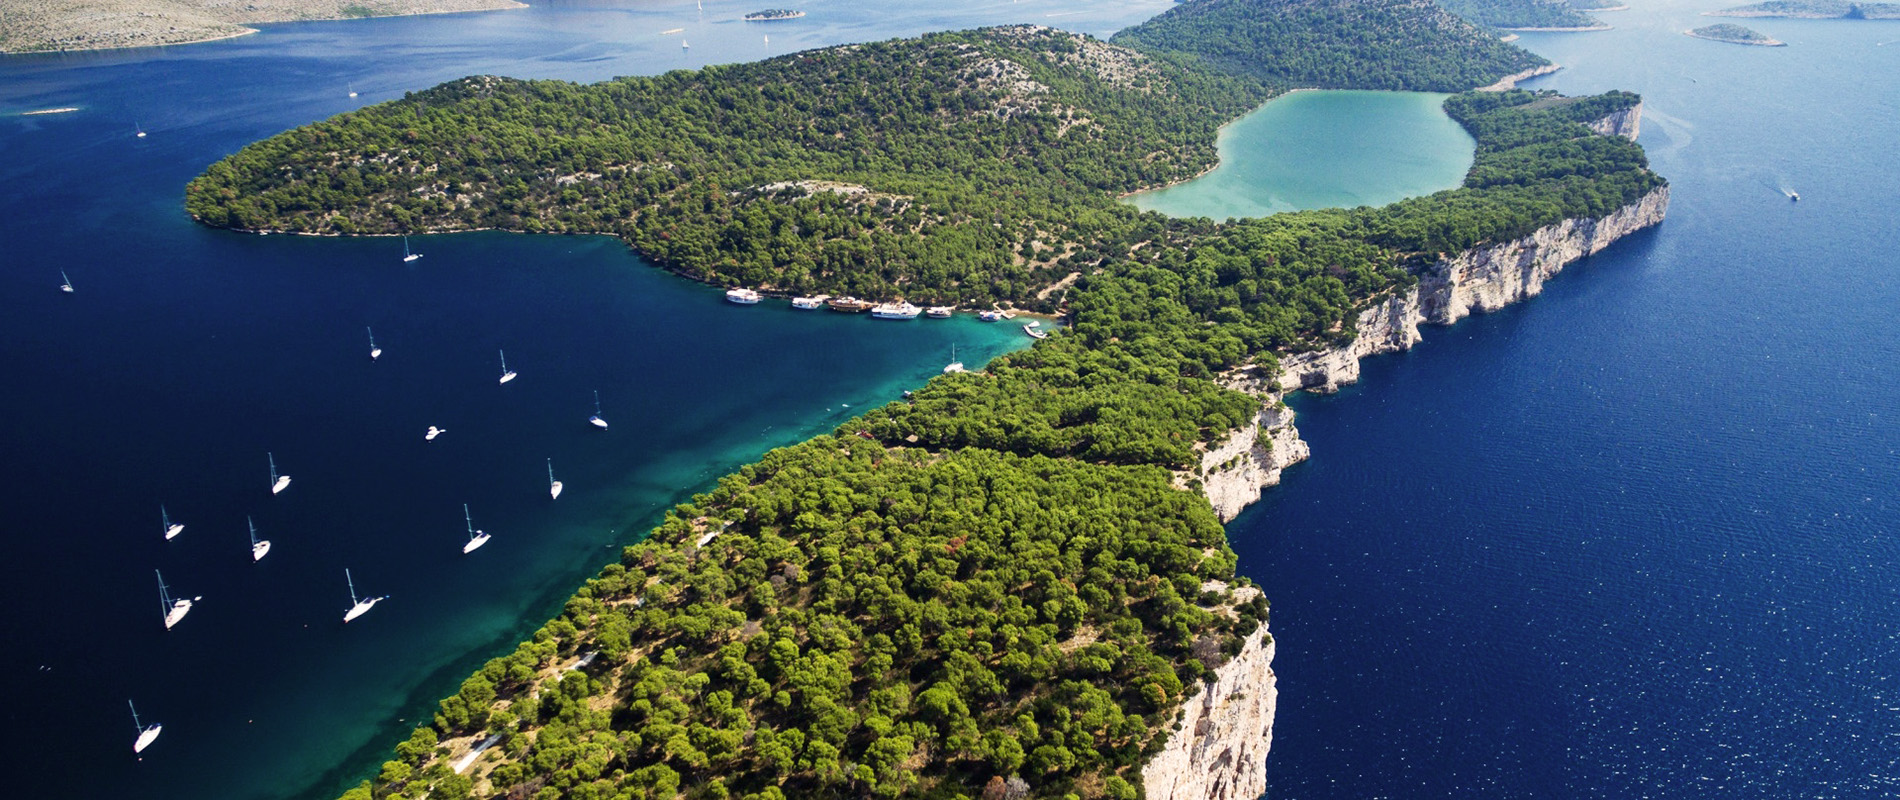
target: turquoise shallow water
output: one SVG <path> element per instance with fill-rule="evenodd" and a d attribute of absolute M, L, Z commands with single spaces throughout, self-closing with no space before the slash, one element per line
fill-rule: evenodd
<path fill-rule="evenodd" d="M 1443 94 L 1352 91 L 1303 91 L 1282 95 L 1223 128 L 1218 145 L 1221 163 L 1211 172 L 1185 183 L 1130 197 L 1134 206 L 1179 217 L 1256 217 L 1285 211 L 1384 204 L 1459 186 L 1472 162 L 1475 141 L 1442 110 Z"/>

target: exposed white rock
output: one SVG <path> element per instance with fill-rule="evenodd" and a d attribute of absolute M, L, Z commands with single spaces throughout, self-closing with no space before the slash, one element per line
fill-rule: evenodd
<path fill-rule="evenodd" d="M 1639 136 L 1640 124 L 1643 107 L 1640 101 L 1637 104 L 1627 109 L 1611 114 L 1588 125 L 1593 131 L 1606 136 L 1623 136 L 1633 141 Z"/>
<path fill-rule="evenodd" d="M 1162 749 L 1142 770 L 1146 800 L 1253 800 L 1266 792 L 1265 759 L 1270 746 L 1277 701 L 1276 678 L 1271 666 L 1275 644 L 1264 622 L 1245 641 L 1240 653 L 1216 670 L 1184 704 L 1179 728 Z M 1249 588 L 1235 592 L 1244 601 L 1258 594 L 1258 590 Z"/>

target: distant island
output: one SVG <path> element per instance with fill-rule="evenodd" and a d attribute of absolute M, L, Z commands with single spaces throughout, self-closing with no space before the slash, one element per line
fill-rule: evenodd
<path fill-rule="evenodd" d="M 1738 25 L 1723 23 L 1684 31 L 1684 34 L 1692 37 L 1734 44 L 1779 47 L 1787 44 L 1755 31 Z"/>
<path fill-rule="evenodd" d="M 791 19 L 805 16 L 805 12 L 791 9 L 769 9 L 746 14 L 743 19 L 747 21 L 767 21 Z"/>
<path fill-rule="evenodd" d="M 1854 3 L 1843 0 L 1767 0 L 1767 1 L 1704 13 L 1705 16 L 1736 17 L 1821 19 L 1900 19 L 1900 3 Z"/>
<path fill-rule="evenodd" d="M 1577 5 L 1616 5 L 1602 0 L 1580 0 L 1570 3 L 1547 0 L 1442 0 L 1438 4 L 1446 10 L 1476 24 L 1507 31 L 1585 31 L 1606 30 L 1610 27 L 1585 13 Z"/>
<path fill-rule="evenodd" d="M 241 4 L 224 0 L 7 0 L 5 13 L 0 15 L 0 53 L 46 52 L 156 46 L 218 40 L 256 32 L 249 24 L 312 20 L 339 19 L 522 8 L 526 5 L 515 0 L 245 0 Z"/>

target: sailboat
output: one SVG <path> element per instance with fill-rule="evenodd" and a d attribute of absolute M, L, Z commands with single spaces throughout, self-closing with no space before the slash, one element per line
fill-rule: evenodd
<path fill-rule="evenodd" d="M 952 362 L 942 369 L 943 374 L 963 373 L 967 371 L 964 364 L 960 361 L 956 359 L 956 345 L 953 343 L 952 352 Z"/>
<path fill-rule="evenodd" d="M 447 430 L 436 427 L 438 426 L 431 425 L 425 433 L 425 441 L 432 441 Z"/>
<path fill-rule="evenodd" d="M 368 335 L 370 346 L 370 357 L 373 361 L 379 358 L 382 353 L 382 349 L 376 345 L 373 336 L 373 331 L 370 327 L 366 326 L 366 331 Z"/>
<path fill-rule="evenodd" d="M 261 540 L 257 538 L 255 526 L 250 517 L 247 516 L 247 523 L 250 529 L 251 550 L 254 563 L 266 556 L 270 550 L 271 544 L 270 540 Z"/>
<path fill-rule="evenodd" d="M 686 41 L 682 39 L 682 50 L 684 51 L 690 49 L 690 44 Z"/>
<path fill-rule="evenodd" d="M 141 752 L 153 743 L 158 737 L 162 731 L 162 724 L 156 723 L 150 726 L 145 726 L 141 723 L 137 714 L 135 705 L 128 698 L 128 704 L 135 722 L 135 727 L 138 731 L 138 735 L 134 745 L 135 754 Z"/>
<path fill-rule="evenodd" d="M 183 523 L 174 523 L 170 521 L 167 513 L 165 507 L 161 504 L 161 512 L 162 528 L 165 540 L 170 540 L 174 538 L 183 531 L 184 527 Z"/>
<path fill-rule="evenodd" d="M 589 423 L 601 429 L 606 429 L 609 427 L 607 423 L 600 414 L 600 404 L 597 389 L 594 392 L 596 407 L 596 414 L 590 417 Z"/>
<path fill-rule="evenodd" d="M 422 257 L 422 253 L 412 253 L 409 247 L 408 236 L 403 236 L 405 252 L 403 259 L 405 263 L 414 261 Z"/>
<path fill-rule="evenodd" d="M 475 530 L 472 526 L 472 519 L 469 514 L 468 506 L 464 503 L 465 519 L 470 537 L 463 549 L 463 553 L 467 554 L 479 548 L 487 543 L 491 537 L 484 532 Z"/>
<path fill-rule="evenodd" d="M 357 97 L 358 93 L 353 89 L 353 83 L 348 83 L 348 97 L 353 98 Z"/>
<path fill-rule="evenodd" d="M 70 279 L 63 270 L 61 270 L 62 280 L 61 291 L 70 294 L 75 292 L 74 288 Z"/>
<path fill-rule="evenodd" d="M 194 597 L 189 599 L 181 598 L 174 600 L 169 596 L 168 587 L 163 583 L 162 575 L 156 570 L 163 609 L 165 627 L 169 630 L 189 613 L 195 602 L 202 597 Z"/>
<path fill-rule="evenodd" d="M 562 482 L 555 479 L 552 471 L 551 458 L 548 461 L 548 473 L 550 481 L 549 488 L 551 499 L 558 499 L 564 487 Z"/>
<path fill-rule="evenodd" d="M 515 379 L 517 374 L 508 368 L 505 359 L 505 351 L 499 351 L 502 371 L 499 380 L 499 384 L 505 384 Z"/>
<path fill-rule="evenodd" d="M 274 460 L 274 454 L 266 453 L 270 463 L 270 472 L 272 481 L 271 486 L 271 491 L 274 495 L 280 493 L 290 485 L 291 479 L 288 475 L 279 475 L 275 467 Z"/>
<path fill-rule="evenodd" d="M 353 604 L 343 617 L 344 624 L 349 622 L 368 612 L 374 605 L 387 597 L 365 597 L 359 600 L 354 593 L 353 580 L 348 569 L 346 567 L 346 582 L 348 583 Z"/>
<path fill-rule="evenodd" d="M 135 122 L 136 138 L 145 138 L 148 134 L 142 130 L 142 127 Z"/>

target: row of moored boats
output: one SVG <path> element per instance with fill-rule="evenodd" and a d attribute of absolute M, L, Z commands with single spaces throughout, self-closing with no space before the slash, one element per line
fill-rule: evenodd
<path fill-rule="evenodd" d="M 822 294 L 813 296 L 799 296 L 791 299 L 792 308 L 803 310 L 817 310 L 824 309 L 844 313 L 869 313 L 873 318 L 906 320 L 924 317 L 943 319 L 951 318 L 956 310 L 955 306 L 935 306 L 921 307 L 902 301 L 878 303 L 849 296 L 837 297 Z M 727 291 L 724 297 L 730 302 L 741 305 L 757 305 L 765 298 L 757 289 L 735 288 Z M 998 321 L 1012 318 L 1013 314 L 1007 311 L 991 310 L 979 312 L 979 318 L 985 321 Z"/>

